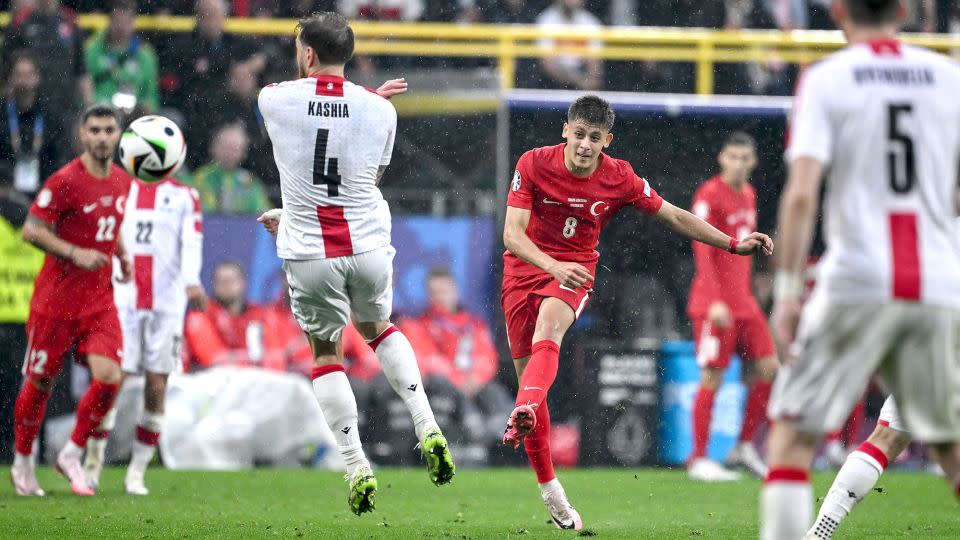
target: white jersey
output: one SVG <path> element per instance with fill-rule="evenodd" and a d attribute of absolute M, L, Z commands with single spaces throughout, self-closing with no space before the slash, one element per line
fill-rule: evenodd
<path fill-rule="evenodd" d="M 126 203 L 125 218 L 120 230 L 121 238 L 134 266 L 134 276 L 130 283 L 114 283 L 115 299 L 120 311 L 149 310 L 183 316 L 186 308 L 186 286 L 200 285 L 200 275 L 202 251 L 202 215 L 197 191 L 174 180 L 168 179 L 157 183 L 150 183 L 134 180 Z"/>
<path fill-rule="evenodd" d="M 824 224 L 827 250 L 819 265 L 814 298 L 832 303 L 857 304 L 902 300 L 960 308 L 960 231 L 957 224 L 957 188 L 960 159 L 960 66 L 943 55 L 888 39 L 850 46 L 809 68 L 799 83 L 787 147 L 787 160 L 810 156 L 827 166 Z"/>
<path fill-rule="evenodd" d="M 283 212 L 277 237 L 277 250 L 279 258 L 291 260 L 321 259 L 364 253 L 390 244 L 391 220 L 389 209 L 377 185 L 378 170 L 390 164 L 397 123 L 396 111 L 388 101 L 371 91 L 336 76 L 317 76 L 267 86 L 259 94 L 259 106 L 270 138 L 281 181 Z"/>

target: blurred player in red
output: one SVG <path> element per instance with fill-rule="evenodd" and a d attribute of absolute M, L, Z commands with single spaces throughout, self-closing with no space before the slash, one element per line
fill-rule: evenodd
<path fill-rule="evenodd" d="M 696 359 L 701 371 L 700 385 L 694 401 L 692 423 L 695 446 L 687 464 L 690 478 L 706 481 L 734 481 L 739 475 L 707 457 L 707 452 L 714 399 L 734 351 L 744 360 L 754 364 L 739 441 L 727 457 L 728 464 L 744 466 L 758 476 L 765 477 L 767 468 L 752 442 L 758 427 L 764 420 L 772 383 L 778 364 L 775 348 L 766 318 L 752 292 L 752 258 L 734 256 L 695 242 L 693 246 L 696 269 L 690 292 L 688 311 L 692 324 L 697 352 Z M 718 156 L 721 172 L 701 185 L 693 197 L 693 213 L 733 238 L 744 238 L 756 229 L 756 193 L 749 181 L 757 162 L 755 140 L 745 133 L 735 132 L 727 138 Z"/>
<path fill-rule="evenodd" d="M 603 154 L 613 139 L 614 112 L 607 102 L 595 96 L 583 96 L 571 104 L 562 134 L 567 143 L 528 151 L 519 160 L 510 188 L 504 231 L 505 252 L 502 300 L 512 355 L 520 383 L 515 408 L 508 421 L 502 443 L 517 448 L 523 442 L 540 487 L 542 497 L 559 529 L 582 529 L 582 519 L 569 502 L 554 473 L 549 444 L 550 421 L 546 397 L 558 371 L 559 349 L 563 336 L 583 310 L 589 298 L 599 254 L 596 250 L 601 230 L 621 208 L 632 206 L 686 237 L 745 256 L 758 251 L 773 253 L 772 240 L 760 233 L 747 234 L 738 241 L 691 214 L 664 201 L 643 178 L 636 175 L 629 163 Z"/>
<path fill-rule="evenodd" d="M 119 115 L 107 106 L 94 106 L 83 112 L 79 134 L 84 153 L 51 176 L 35 199 L 23 230 L 23 238 L 46 252 L 44 265 L 36 280 L 28 323 L 29 347 L 24 366 L 25 381 L 15 404 L 15 456 L 11 474 L 16 493 L 25 496 L 43 496 L 44 492 L 37 483 L 32 456 L 33 446 L 42 424 L 50 392 L 68 354 L 73 348 L 79 362 L 89 366 L 92 381 L 78 405 L 76 425 L 69 440 L 57 456 L 55 468 L 70 481 L 72 491 L 79 495 L 93 495 L 82 468 L 81 459 L 88 439 L 112 406 L 119 389 L 123 343 L 113 291 L 111 257 L 119 256 L 123 282 L 130 279 L 132 268 L 119 235 L 131 178 L 111 161 L 121 133 Z"/>

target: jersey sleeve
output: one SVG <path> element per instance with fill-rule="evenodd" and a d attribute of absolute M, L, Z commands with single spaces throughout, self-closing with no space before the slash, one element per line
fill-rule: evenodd
<path fill-rule="evenodd" d="M 388 166 L 391 162 L 397 128 L 397 117 L 396 112 L 392 105 L 390 105 L 391 114 L 390 119 L 391 124 L 387 141 L 384 148 L 383 154 L 381 158 L 380 165 L 382 167 Z"/>
<path fill-rule="evenodd" d="M 30 207 L 29 213 L 39 219 L 49 224 L 56 224 L 60 217 L 70 206 L 69 189 L 65 189 L 63 177 L 56 173 L 48 179 Z"/>
<path fill-rule="evenodd" d="M 651 215 L 655 214 L 659 211 L 663 204 L 663 200 L 646 179 L 638 176 L 633 171 L 631 167 L 629 170 L 633 178 L 633 182 L 635 191 L 629 203 L 644 214 Z"/>
<path fill-rule="evenodd" d="M 199 194 L 195 188 L 187 188 L 190 196 L 183 212 L 181 227 L 181 270 L 184 282 L 188 286 L 200 285 L 200 273 L 202 261 L 203 228 L 202 223 L 202 214 Z"/>
<path fill-rule="evenodd" d="M 532 209 L 535 196 L 535 188 L 533 180 L 533 159 L 529 151 L 519 158 L 511 183 L 507 201 L 507 205 L 513 207 L 530 210 Z"/>
<path fill-rule="evenodd" d="M 825 165 L 830 162 L 833 136 L 828 109 L 828 93 L 833 86 L 823 83 L 823 69 L 816 66 L 807 71 L 801 79 L 796 92 L 788 135 L 786 156 L 787 162 L 802 157 L 811 157 Z"/>

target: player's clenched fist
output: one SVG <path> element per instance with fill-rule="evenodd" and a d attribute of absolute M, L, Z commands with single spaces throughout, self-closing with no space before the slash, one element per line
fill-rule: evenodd
<path fill-rule="evenodd" d="M 790 349 L 796 338 L 796 333 L 802 309 L 801 303 L 799 299 L 779 299 L 775 302 L 771 317 L 771 323 L 775 339 L 781 356 L 781 361 L 786 362 L 790 356 Z"/>
<path fill-rule="evenodd" d="M 763 233 L 753 232 L 742 239 L 736 246 L 735 252 L 739 255 L 751 255 L 758 252 L 768 256 L 772 255 L 774 250 L 774 244 L 771 238 Z"/>
<path fill-rule="evenodd" d="M 276 235 L 278 230 L 280 219 L 282 215 L 282 209 L 272 209 L 265 212 L 259 217 L 257 221 L 263 224 L 264 228 L 272 235 Z"/>
<path fill-rule="evenodd" d="M 93 249 L 75 248 L 70 256 L 71 262 L 82 269 L 90 271 L 99 269 L 110 262 L 110 258 L 105 254 L 99 251 Z"/>
<path fill-rule="evenodd" d="M 558 262 L 549 269 L 549 273 L 559 282 L 565 287 L 576 289 L 584 286 L 586 283 L 594 281 L 594 277 L 589 272 L 586 268 L 579 264 L 571 262 Z"/>

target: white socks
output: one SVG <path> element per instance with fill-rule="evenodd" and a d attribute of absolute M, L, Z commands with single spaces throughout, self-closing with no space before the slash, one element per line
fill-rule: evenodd
<path fill-rule="evenodd" d="M 21 468 L 22 467 L 33 467 L 33 455 L 23 455 L 15 451 L 14 456 L 13 467 Z"/>
<path fill-rule="evenodd" d="M 885 457 L 882 462 L 864 451 L 864 446 L 870 443 L 864 443 L 858 450 L 850 454 L 839 472 L 825 498 L 816 521 L 809 532 L 825 540 L 831 539 L 836 529 L 852 510 L 855 505 L 866 496 L 878 481 L 886 466 Z"/>
<path fill-rule="evenodd" d="M 406 336 L 392 325 L 377 338 L 369 343 L 375 352 L 384 373 L 392 387 L 405 403 L 412 416 L 418 441 L 422 440 L 424 429 L 435 424 L 434 416 L 423 386 L 421 376 L 414 351 Z"/>
<path fill-rule="evenodd" d="M 555 493 L 563 490 L 562 486 L 557 478 L 556 478 L 544 483 L 538 483 L 540 491 L 542 497 L 546 497 L 549 493 Z"/>
<path fill-rule="evenodd" d="M 803 538 L 810 524 L 813 513 L 813 494 L 807 471 L 794 469 L 771 469 L 761 492 L 761 540 L 799 540 Z"/>
<path fill-rule="evenodd" d="M 356 400 L 342 366 L 338 365 L 315 368 L 313 386 L 315 395 L 326 420 L 337 441 L 338 449 L 347 466 L 347 472 L 352 475 L 355 469 L 362 465 L 370 466 L 361 447 L 358 424 L 358 413 Z M 316 373 L 320 370 L 326 373 Z"/>
<path fill-rule="evenodd" d="M 65 445 L 60 452 L 60 455 L 67 457 L 71 457 L 79 459 L 83 456 L 84 448 L 81 447 L 74 443 L 72 439 L 68 439 Z"/>
<path fill-rule="evenodd" d="M 136 438 L 133 444 L 132 454 L 129 469 L 142 473 L 148 466 L 152 460 L 156 450 L 160 433 L 162 428 L 164 416 L 163 413 L 154 413 L 144 409 L 136 429 Z"/>

